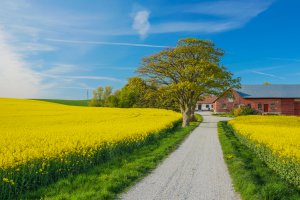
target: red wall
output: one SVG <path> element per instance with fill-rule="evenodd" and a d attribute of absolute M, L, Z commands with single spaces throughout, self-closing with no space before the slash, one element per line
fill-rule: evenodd
<path fill-rule="evenodd" d="M 233 101 L 234 102 L 229 102 L 228 99 L 227 94 L 225 94 L 214 102 L 214 111 L 217 112 L 227 112 L 231 111 L 234 107 L 238 107 L 240 105 L 251 105 L 251 107 L 260 112 L 264 112 L 264 104 L 268 104 L 268 112 L 271 113 L 275 113 L 287 115 L 300 115 L 300 101 L 295 101 L 295 99 L 284 99 L 280 98 L 266 99 L 246 99 L 242 98 L 239 94 L 234 91 L 231 91 L 233 96 L 234 96 Z M 258 104 L 262 104 L 262 108 L 260 111 L 258 108 Z M 226 104 L 226 108 L 223 107 L 223 104 Z M 272 110 L 271 104 L 275 104 L 274 105 Z"/>
<path fill-rule="evenodd" d="M 295 115 L 300 115 L 300 101 L 295 101 L 295 105 L 294 103 L 295 107 Z"/>

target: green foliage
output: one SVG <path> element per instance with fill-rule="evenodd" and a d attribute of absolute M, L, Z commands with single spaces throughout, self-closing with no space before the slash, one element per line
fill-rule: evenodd
<path fill-rule="evenodd" d="M 108 95 L 104 95 L 106 89 L 100 87 L 94 91 L 94 97 L 91 101 L 89 105 L 92 106 L 112 107 L 129 108 L 135 107 L 144 108 L 159 108 L 172 110 L 179 111 L 176 102 L 172 96 L 172 94 L 167 93 L 164 89 L 164 87 L 160 87 L 156 84 L 152 82 L 152 83 L 147 82 L 139 77 L 133 77 L 128 80 L 126 85 L 121 89 L 117 90 L 113 93 L 111 91 L 106 93 Z"/>
<path fill-rule="evenodd" d="M 233 131 L 227 124 L 227 122 L 219 122 L 218 127 L 219 133 L 219 137 L 221 144 L 224 156 L 226 162 L 235 188 L 241 195 L 242 199 L 247 200 L 256 200 L 260 199 L 277 200 L 295 200 L 300 199 L 300 192 L 293 186 L 284 180 L 279 177 L 274 171 L 267 167 L 265 163 L 259 159 L 255 153 L 250 149 L 247 146 L 243 145 L 235 135 Z"/>
<path fill-rule="evenodd" d="M 193 38 L 180 39 L 176 47 L 167 49 L 143 59 L 142 66 L 138 69 L 139 75 L 149 78 L 150 81 L 154 81 L 158 85 L 162 85 L 164 90 L 169 97 L 176 102 L 183 115 L 183 127 L 189 123 L 192 112 L 197 102 L 201 96 L 216 94 L 217 95 L 230 88 L 239 86 L 239 79 L 235 79 L 231 73 L 221 64 L 221 58 L 225 52 L 218 48 L 211 41 L 205 40 L 200 40 Z"/>
<path fill-rule="evenodd" d="M 144 107 L 143 104 L 144 100 L 144 96 L 148 88 L 144 80 L 138 77 L 133 77 L 129 79 L 127 84 L 122 88 L 120 95 L 120 99 L 119 106 L 124 108 L 135 107 Z"/>
<path fill-rule="evenodd" d="M 254 109 L 248 106 L 241 106 L 232 110 L 232 114 L 235 116 L 250 115 L 255 115 L 259 113 Z"/>
<path fill-rule="evenodd" d="M 116 199 L 120 193 L 146 175 L 159 164 L 162 159 L 163 159 L 177 147 L 191 131 L 197 127 L 202 120 L 201 116 L 197 115 L 198 122 L 192 122 L 190 126 L 183 128 L 179 125 L 173 129 L 162 133 L 144 143 L 144 144 L 128 151 L 121 151 L 108 161 L 102 163 L 90 170 L 85 171 L 80 174 L 69 176 L 60 180 L 53 184 L 35 191 L 25 193 L 22 197 L 24 199 L 74 199 Z"/>
<path fill-rule="evenodd" d="M 224 113 L 214 113 L 211 115 L 222 117 L 230 117 L 231 118 L 236 117 L 231 113 L 228 112 Z"/>
<path fill-rule="evenodd" d="M 93 92 L 93 97 L 89 103 L 89 106 L 99 107 L 103 107 L 107 105 L 108 98 L 111 96 L 112 92 L 112 87 L 110 86 L 106 86 L 105 88 L 101 87 L 99 87 L 95 90 Z"/>
<path fill-rule="evenodd" d="M 269 82 L 263 82 L 263 85 L 271 85 L 271 83 Z"/>
<path fill-rule="evenodd" d="M 120 90 L 116 90 L 114 94 L 109 96 L 107 99 L 107 101 L 105 105 L 108 107 L 119 107 L 120 101 Z"/>
<path fill-rule="evenodd" d="M 66 105 L 79 106 L 88 106 L 89 100 L 68 100 L 52 99 L 35 99 L 33 100 L 45 101 L 49 102 L 62 104 Z"/>

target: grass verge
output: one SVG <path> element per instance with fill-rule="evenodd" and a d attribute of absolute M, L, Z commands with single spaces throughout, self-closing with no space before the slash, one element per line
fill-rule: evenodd
<path fill-rule="evenodd" d="M 191 122 L 190 127 L 182 128 L 180 124 L 172 131 L 165 135 L 161 138 L 143 146 L 130 152 L 119 155 L 104 163 L 86 172 L 76 175 L 70 175 L 69 177 L 62 179 L 55 183 L 32 192 L 29 192 L 23 195 L 22 199 L 104 199 L 115 199 L 122 192 L 142 178 L 146 175 L 160 163 L 162 159 L 166 157 L 170 153 L 182 142 L 189 133 L 197 127 L 202 120 L 201 116 L 197 115 L 198 122 Z"/>
<path fill-rule="evenodd" d="M 212 115 L 220 117 L 229 117 L 234 118 L 235 116 L 231 113 L 213 113 Z"/>
<path fill-rule="evenodd" d="M 89 100 L 68 100 L 52 99 L 32 99 L 35 100 L 44 101 L 49 102 L 62 104 L 66 105 L 77 106 L 88 106 L 88 104 Z"/>
<path fill-rule="evenodd" d="M 241 143 L 235 136 L 232 129 L 227 124 L 227 122 L 219 122 L 218 127 L 219 137 L 220 141 L 223 151 L 224 157 L 226 162 L 236 191 L 240 193 L 242 198 L 245 200 L 259 200 L 263 199 L 270 200 L 293 200 L 300 199 L 300 192 L 296 188 L 279 177 L 275 172 L 268 168 L 266 164 L 259 159 L 251 150 Z"/>

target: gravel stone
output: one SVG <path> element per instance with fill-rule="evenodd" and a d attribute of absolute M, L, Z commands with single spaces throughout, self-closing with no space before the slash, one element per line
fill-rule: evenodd
<path fill-rule="evenodd" d="M 239 195 L 234 191 L 228 171 L 223 156 L 217 133 L 217 121 L 228 120 L 228 118 L 212 116 L 210 112 L 200 112 L 204 119 L 200 126 L 195 129 L 180 146 L 151 173 L 121 196 L 121 199 L 126 200 L 205 200 L 233 200 L 240 199 Z"/>

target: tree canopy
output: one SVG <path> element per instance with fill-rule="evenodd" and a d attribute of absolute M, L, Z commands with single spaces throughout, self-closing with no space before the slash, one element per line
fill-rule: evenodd
<path fill-rule="evenodd" d="M 228 71 L 221 63 L 221 58 L 224 54 L 223 50 L 215 46 L 215 44 L 210 41 L 190 38 L 180 40 L 175 48 L 169 48 L 157 53 L 143 59 L 142 64 L 137 71 L 142 77 L 147 78 L 147 81 L 156 83 L 156 84 L 161 86 L 161 90 L 168 94 L 170 98 L 173 98 L 179 107 L 183 117 L 183 126 L 187 126 L 189 122 L 197 101 L 200 98 L 206 95 L 217 95 L 226 90 L 232 87 L 239 87 L 240 78 L 233 78 L 233 74 Z"/>

